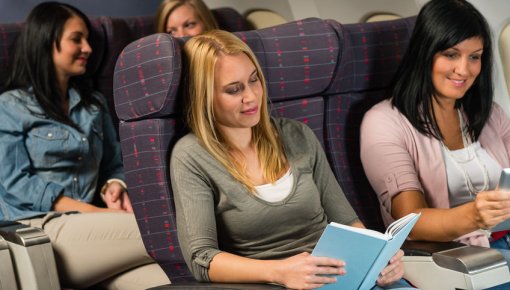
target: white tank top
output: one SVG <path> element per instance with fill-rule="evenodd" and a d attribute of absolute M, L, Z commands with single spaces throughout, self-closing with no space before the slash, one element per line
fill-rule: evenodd
<path fill-rule="evenodd" d="M 442 151 L 446 168 L 450 206 L 454 207 L 465 203 L 474 200 L 475 196 L 470 193 L 467 185 L 465 176 L 461 169 L 463 169 L 473 185 L 477 189 L 482 189 L 484 182 L 484 170 L 486 170 L 489 181 L 488 187 L 489 191 L 497 187 L 502 168 L 487 152 L 478 141 L 469 145 L 466 147 L 458 150 L 448 151 L 442 146 Z M 469 151 L 471 149 L 471 155 Z"/>
<path fill-rule="evenodd" d="M 256 192 L 258 197 L 266 201 L 271 202 L 277 202 L 282 200 L 286 198 L 290 193 L 292 189 L 293 183 L 293 176 L 291 171 L 289 167 L 289 170 L 279 179 L 275 183 L 271 184 L 272 183 L 256 186 L 255 185 Z"/>

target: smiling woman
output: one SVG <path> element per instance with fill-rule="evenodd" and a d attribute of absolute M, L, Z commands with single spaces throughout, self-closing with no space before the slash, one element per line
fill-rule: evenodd
<path fill-rule="evenodd" d="M 431 0 L 420 10 L 407 51 L 396 74 L 391 96 L 368 111 L 364 117 L 361 129 L 361 157 L 366 174 L 379 197 L 383 218 L 387 224 L 412 212 L 422 212 L 421 217 L 410 234 L 411 238 L 418 240 L 443 241 L 455 240 L 468 244 L 497 248 L 510 263 L 510 237 L 507 232 L 497 232 L 487 235 L 487 229 L 510 217 L 506 209 L 510 199 L 510 193 L 496 190 L 502 167 L 510 167 L 510 120 L 499 105 L 493 103 L 492 68 L 492 44 L 489 27 L 485 19 L 473 5 L 463 0 Z M 509 285 L 503 285 L 501 289 L 508 289 Z"/>
<path fill-rule="evenodd" d="M 435 99 L 438 103 L 449 100 L 454 102 L 463 97 L 472 85 L 480 73 L 481 69 L 481 56 L 483 52 L 483 40 L 479 37 L 474 37 L 465 40 L 454 46 L 438 53 L 434 56 L 432 64 L 432 81 L 433 85 L 436 90 Z"/>
<path fill-rule="evenodd" d="M 50 238 L 55 255 L 61 286 L 73 288 L 86 288 L 98 283 L 109 289 L 142 289 L 168 283 L 168 279 L 162 270 L 154 263 L 145 250 L 133 214 L 125 183 L 119 142 L 103 96 L 91 90 L 80 76 L 85 75 L 87 61 L 92 52 L 88 41 L 90 26 L 89 20 L 81 11 L 67 4 L 55 2 L 45 2 L 33 8 L 25 22 L 17 43 L 12 69 L 6 83 L 5 91 L 0 95 L 0 154 L 3 158 L 0 173 L 0 220 L 15 220 L 28 225 L 41 228 Z M 92 202 L 96 194 L 101 194 L 107 208 L 96 206 Z M 100 185 L 100 178 L 107 181 Z"/>
<path fill-rule="evenodd" d="M 86 72 L 86 66 L 88 58 L 92 52 L 92 50 L 87 40 L 89 33 L 88 29 L 82 18 L 75 16 L 73 16 L 65 22 L 60 42 L 55 42 L 52 50 L 56 76 L 61 96 L 64 97 L 63 101 L 67 103 L 66 93 L 70 77 L 82 75 Z"/>

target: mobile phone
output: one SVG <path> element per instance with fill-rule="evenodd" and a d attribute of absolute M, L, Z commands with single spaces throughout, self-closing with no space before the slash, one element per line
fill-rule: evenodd
<path fill-rule="evenodd" d="M 510 168 L 504 168 L 501 173 L 499 183 L 497 189 L 498 187 L 498 190 L 506 191 L 510 191 Z"/>
<path fill-rule="evenodd" d="M 506 191 L 510 191 L 510 168 L 504 168 L 501 173 L 499 183 L 497 189 L 499 190 Z M 494 226 L 491 230 L 493 232 L 508 230 L 510 229 L 510 219 L 508 219 Z"/>

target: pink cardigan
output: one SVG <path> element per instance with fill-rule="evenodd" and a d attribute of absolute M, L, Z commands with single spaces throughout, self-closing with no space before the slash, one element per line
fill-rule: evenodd
<path fill-rule="evenodd" d="M 361 158 L 366 174 L 380 201 L 382 216 L 386 226 L 394 220 L 391 215 L 391 198 L 402 191 L 411 190 L 417 190 L 423 192 L 428 205 L 433 208 L 450 208 L 447 185 L 446 171 L 439 141 L 434 138 L 428 137 L 418 132 L 410 123 L 405 116 L 392 106 L 388 99 L 377 104 L 365 114 L 361 127 Z M 510 167 L 510 120 L 499 105 L 494 104 L 488 121 L 481 133 L 479 140 L 483 148 L 503 167 Z M 473 245 L 489 246 L 488 239 L 482 231 L 474 231 L 455 240 Z"/>

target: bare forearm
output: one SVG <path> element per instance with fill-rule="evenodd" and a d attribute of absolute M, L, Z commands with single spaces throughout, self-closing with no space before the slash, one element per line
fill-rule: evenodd
<path fill-rule="evenodd" d="M 243 257 L 223 252 L 216 255 L 210 264 L 210 267 L 208 272 L 210 280 L 214 282 L 241 283 L 277 283 L 275 276 L 277 276 L 277 261 L 271 260 L 257 260 Z"/>
<path fill-rule="evenodd" d="M 334 283 L 337 279 L 331 275 L 345 275 L 345 270 L 343 261 L 325 257 L 316 257 L 304 252 L 281 260 L 258 260 L 245 258 L 227 253 L 221 253 L 216 255 L 210 264 L 209 273 L 210 281 L 217 282 L 260 283 L 276 283 L 291 289 L 315 289 L 321 287 L 325 284 Z"/>
<path fill-rule="evenodd" d="M 412 211 L 418 213 L 423 213 L 411 232 L 409 237 L 414 240 L 435 241 L 451 241 L 463 235 L 479 229 L 473 214 L 473 203 L 471 202 L 458 207 L 447 209 L 427 208 L 417 209 Z"/>
<path fill-rule="evenodd" d="M 104 209 L 94 206 L 90 204 L 73 199 L 62 195 L 54 202 L 53 206 L 53 210 L 59 212 L 73 211 L 86 212 L 92 212 L 103 211 Z"/>

